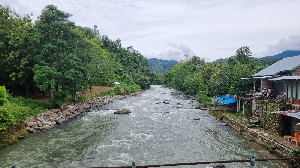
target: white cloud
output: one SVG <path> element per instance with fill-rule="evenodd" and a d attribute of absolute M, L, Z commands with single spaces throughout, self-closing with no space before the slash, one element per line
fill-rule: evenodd
<path fill-rule="evenodd" d="M 263 52 L 258 54 L 260 56 L 269 56 L 274 55 L 286 50 L 300 50 L 300 35 L 293 35 L 286 38 L 280 39 L 277 43 L 273 45 L 269 45 L 267 50 Z"/>
<path fill-rule="evenodd" d="M 0 4 L 4 4 L 8 5 L 21 15 L 33 13 L 36 18 L 40 14 L 42 9 L 48 4 L 54 4 L 60 9 L 73 15 L 70 19 L 78 25 L 90 27 L 97 25 L 101 34 L 106 34 L 113 39 L 120 38 L 124 46 L 131 45 L 147 57 L 155 56 L 166 59 L 183 59 L 178 55 L 187 52 L 179 49 L 182 45 L 193 49 L 194 54 L 211 61 L 220 58 L 228 57 L 234 54 L 238 48 L 245 45 L 249 46 L 253 53 L 263 53 L 269 50 L 271 45 L 279 50 L 286 45 L 296 45 L 297 41 L 290 39 L 293 35 L 298 34 L 300 29 L 299 11 L 300 0 L 242 0 L 238 1 L 234 0 L 132 0 L 38 0 L 1 0 Z M 278 42 L 279 39 L 285 39 L 291 42 Z M 177 48 L 167 42 L 171 41 L 176 43 Z"/>

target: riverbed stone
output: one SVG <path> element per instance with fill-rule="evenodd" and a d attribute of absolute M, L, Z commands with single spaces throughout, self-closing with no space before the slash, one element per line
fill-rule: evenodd
<path fill-rule="evenodd" d="M 52 127 L 49 125 L 43 125 L 43 129 L 50 129 Z"/>
<path fill-rule="evenodd" d="M 50 122 L 45 121 L 41 123 L 43 124 L 41 125 L 52 125 L 52 123 Z"/>
<path fill-rule="evenodd" d="M 66 110 L 65 115 L 69 116 L 71 114 L 68 110 L 67 112 Z"/>
<path fill-rule="evenodd" d="M 116 111 L 115 110 L 114 114 L 128 114 L 132 112 L 128 109 L 120 109 Z"/>
<path fill-rule="evenodd" d="M 39 121 L 37 121 L 37 125 L 38 127 L 42 127 L 44 125 Z"/>
<path fill-rule="evenodd" d="M 37 124 L 36 122 L 28 122 L 27 125 L 29 127 L 31 127 Z"/>
<path fill-rule="evenodd" d="M 57 123 L 58 125 L 63 123 L 65 121 L 61 119 L 60 119 L 56 121 L 56 125 Z"/>

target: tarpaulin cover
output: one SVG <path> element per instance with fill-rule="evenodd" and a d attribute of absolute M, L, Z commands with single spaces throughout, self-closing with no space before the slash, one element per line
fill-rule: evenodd
<path fill-rule="evenodd" d="M 213 98 L 214 101 L 219 102 L 224 104 L 228 104 L 235 103 L 237 101 L 236 98 L 233 97 L 229 95 L 221 95 L 223 96 Z"/>

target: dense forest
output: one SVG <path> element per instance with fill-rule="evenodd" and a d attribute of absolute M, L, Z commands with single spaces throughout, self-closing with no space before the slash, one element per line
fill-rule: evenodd
<path fill-rule="evenodd" d="M 123 48 L 120 39 L 115 40 L 111 40 L 107 35 L 100 35 L 96 25 L 94 28 L 81 27 L 70 21 L 71 14 L 65 12 L 52 5 L 47 5 L 34 23 L 29 16 L 21 17 L 16 13 L 6 7 L 0 6 L 0 65 L 0 86 L 4 86 L 12 94 L 30 97 L 39 96 L 50 96 L 53 106 L 58 106 L 64 103 L 69 96 L 76 100 L 78 93 L 94 85 L 101 86 L 109 86 L 116 81 L 121 83 L 123 88 L 131 92 L 140 89 L 147 89 L 150 85 L 150 78 L 151 74 L 148 65 L 148 60 L 132 47 Z"/>
<path fill-rule="evenodd" d="M 253 84 L 251 80 L 244 80 L 240 79 L 250 77 L 255 73 L 266 67 L 275 61 L 271 59 L 252 59 L 252 54 L 249 47 L 245 46 L 240 48 L 236 51 L 235 55 L 226 59 L 218 60 L 214 62 L 206 62 L 202 59 L 200 57 L 194 56 L 185 60 L 180 62 L 172 68 L 169 74 L 165 74 L 165 79 L 169 79 L 164 81 L 166 85 L 169 82 L 172 87 L 176 89 L 193 95 L 197 95 L 199 100 L 203 105 L 208 105 L 211 101 L 211 97 L 219 96 L 225 94 L 227 94 L 243 96 L 253 91 Z"/>

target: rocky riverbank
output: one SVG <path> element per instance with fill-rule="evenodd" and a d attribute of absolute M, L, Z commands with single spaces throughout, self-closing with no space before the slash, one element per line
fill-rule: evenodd
<path fill-rule="evenodd" d="M 283 137 L 275 135 L 273 135 L 261 129 L 256 128 L 246 123 L 242 120 L 236 119 L 234 119 L 230 117 L 226 113 L 224 113 L 212 111 L 209 112 L 219 120 L 227 124 L 237 131 L 241 133 L 249 142 L 255 143 L 261 147 L 262 148 L 264 148 L 264 150 L 259 150 L 262 151 L 268 152 L 267 156 L 272 157 L 283 157 L 287 156 L 290 152 L 296 148 L 295 144 L 292 144 L 288 142 Z M 294 162 L 290 165 L 285 162 L 275 161 L 274 162 L 275 164 L 280 167 L 291 167 L 291 165 L 295 165 L 300 163 Z"/>
<path fill-rule="evenodd" d="M 34 117 L 30 117 L 26 123 L 26 130 L 31 133 L 34 133 L 46 130 L 51 128 L 58 124 L 60 124 L 85 113 L 91 110 L 91 109 L 105 105 L 114 101 L 128 97 L 135 96 L 141 93 L 142 92 L 136 92 L 138 93 L 133 93 L 129 95 L 111 95 L 103 97 L 99 97 L 88 100 L 83 101 L 79 103 L 67 105 L 63 105 L 60 109 L 51 109 Z"/>

